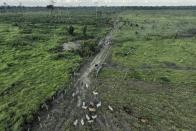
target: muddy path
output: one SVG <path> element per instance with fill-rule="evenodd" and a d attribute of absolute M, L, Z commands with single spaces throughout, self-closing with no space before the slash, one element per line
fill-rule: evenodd
<path fill-rule="evenodd" d="M 93 85 L 91 81 L 92 74 L 98 73 L 105 61 L 110 52 L 111 47 L 112 43 L 112 35 L 114 31 L 117 31 L 120 25 L 118 21 L 114 21 L 114 26 L 112 30 L 105 38 L 100 41 L 99 45 L 102 47 L 100 51 L 92 60 L 92 61 L 84 65 L 81 69 L 78 74 L 80 75 L 76 78 L 73 83 L 73 87 L 69 89 L 62 93 L 50 103 L 50 107 L 49 110 L 46 104 L 46 110 L 39 113 L 37 120 L 33 124 L 26 128 L 26 130 L 33 131 L 53 131 L 76 130 L 88 130 L 105 129 L 113 129 L 111 122 L 103 115 L 98 112 L 99 108 L 101 108 L 101 102 L 99 97 L 99 93 L 93 90 Z"/>

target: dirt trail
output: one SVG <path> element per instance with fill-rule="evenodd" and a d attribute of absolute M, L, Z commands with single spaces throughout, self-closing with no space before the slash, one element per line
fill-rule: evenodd
<path fill-rule="evenodd" d="M 37 122 L 34 122 L 31 126 L 26 128 L 27 130 L 34 131 L 63 131 L 67 129 L 68 130 L 84 130 L 93 126 L 90 125 L 94 122 L 98 130 L 100 126 L 102 129 L 107 129 L 113 125 L 102 116 L 95 116 L 98 115 L 94 112 L 91 112 L 87 109 L 82 109 L 82 107 L 85 108 L 90 105 L 95 104 L 97 104 L 97 108 L 99 103 L 100 105 L 101 103 L 99 97 L 93 90 L 91 87 L 91 81 L 90 74 L 94 71 L 99 70 L 107 57 L 111 49 L 112 33 L 118 29 L 119 25 L 117 21 L 116 20 L 113 30 L 104 38 L 106 39 L 101 40 L 99 44 L 100 45 L 102 46 L 101 51 L 95 56 L 93 60 L 86 65 L 82 67 L 82 68 L 79 73 L 80 74 L 78 78 L 74 81 L 74 86 L 70 89 L 64 93 L 60 95 L 53 101 L 52 101 L 50 109 L 44 111 L 40 113 L 37 119 Z M 90 118 L 88 121 L 88 116 L 92 117 L 91 116 L 94 115 L 93 117 L 98 117 L 95 119 Z M 94 107 L 91 109 L 95 109 Z"/>

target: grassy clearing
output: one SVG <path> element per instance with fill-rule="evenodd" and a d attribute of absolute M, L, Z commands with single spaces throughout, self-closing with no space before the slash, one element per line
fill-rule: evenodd
<path fill-rule="evenodd" d="M 107 23 L 110 18 L 106 19 L 99 17 L 97 23 L 94 14 L 78 10 L 75 12 L 70 12 L 69 16 L 70 18 L 67 17 L 68 13 L 64 11 L 60 13 L 59 12 L 51 14 L 46 11 L 40 12 L 9 13 L 4 13 L 0 14 L 0 62 L 0 130 L 14 130 L 16 131 L 21 130 L 23 123 L 33 120 L 33 113 L 37 112 L 40 106 L 45 100 L 49 99 L 59 90 L 65 89 L 68 86 L 72 73 L 78 69 L 83 58 L 76 52 L 63 51 L 60 47 L 64 42 L 80 40 L 86 41 L 90 40 L 97 41 L 106 34 L 109 29 L 109 24 Z M 67 33 L 67 29 L 71 25 L 75 27 L 75 34 L 72 36 Z M 82 29 L 84 25 L 88 25 L 87 36 L 84 37 L 82 33 Z"/>
<path fill-rule="evenodd" d="M 136 130 L 140 129 L 149 130 L 192 130 L 196 129 L 195 122 L 196 124 L 195 109 L 196 99 L 195 95 L 196 91 L 196 68 L 195 55 L 196 49 L 195 40 L 196 33 L 194 32 L 196 24 L 196 20 L 195 11 L 189 10 L 182 10 L 172 11 L 168 10 L 156 11 L 144 11 L 126 11 L 120 15 L 120 19 L 124 24 L 118 32 L 114 36 L 114 45 L 112 52 L 111 58 L 108 63 L 109 65 L 102 70 L 99 76 L 98 81 L 97 90 L 102 93 L 102 99 L 105 105 L 111 104 L 114 108 L 113 119 L 119 130 L 124 129 L 124 125 L 131 129 Z M 102 112 L 111 113 L 104 108 Z"/>

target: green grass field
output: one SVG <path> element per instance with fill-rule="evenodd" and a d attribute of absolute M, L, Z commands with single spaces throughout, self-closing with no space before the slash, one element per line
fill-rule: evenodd
<path fill-rule="evenodd" d="M 122 123 L 131 129 L 136 130 L 195 130 L 196 116 L 195 110 L 196 100 L 196 43 L 196 16 L 194 10 L 155 10 L 141 11 L 134 10 L 132 11 L 126 11 L 120 14 L 119 18 L 123 24 L 119 31 L 114 34 L 114 43 L 111 56 L 111 59 L 108 59 L 107 66 L 103 68 L 98 78 L 97 89 L 101 94 L 105 105 L 111 104 L 114 109 L 113 119 L 120 131 L 123 127 Z M 102 110 L 103 113 L 112 114 L 106 108 Z"/>
<path fill-rule="evenodd" d="M 32 121 L 34 112 L 35 114 L 39 109 L 41 104 L 52 97 L 57 91 L 62 90 L 68 87 L 72 73 L 78 70 L 83 59 L 79 53 L 70 51 L 62 51 L 61 45 L 66 42 L 80 40 L 84 42 L 94 41 L 95 43 L 108 32 L 110 27 L 109 23 L 110 17 L 106 18 L 100 17 L 96 19 L 95 15 L 92 13 L 80 10 L 73 11 L 68 13 L 65 11 L 51 13 L 47 11 L 33 12 L 28 11 L 21 13 L 4 13 L 0 14 L 0 87 L 0 131 L 7 130 L 13 130 L 17 131 L 22 129 L 24 122 Z M 73 36 L 68 34 L 67 29 L 71 25 L 75 28 L 75 32 Z M 84 37 L 82 33 L 82 28 L 87 24 L 87 35 Z"/>
<path fill-rule="evenodd" d="M 18 10 L 11 9 L 0 14 L 0 131 L 18 131 L 22 130 L 24 124 L 33 121 L 40 108 L 43 103 L 50 99 L 58 92 L 68 88 L 70 84 L 73 72 L 78 70 L 84 60 L 95 55 L 98 51 L 97 43 L 102 38 L 110 31 L 117 14 L 119 22 L 123 24 L 118 31 L 113 33 L 113 42 L 111 54 L 104 65 L 96 80 L 92 79 L 93 85 L 99 93 L 103 104 L 98 115 L 109 117 L 111 124 L 119 130 L 127 129 L 138 130 L 159 130 L 163 131 L 168 130 L 195 130 L 196 116 L 196 49 L 196 11 L 191 9 L 177 10 L 162 9 L 160 10 L 142 10 L 123 8 L 98 8 L 98 16 L 96 17 L 95 8 L 77 8 L 57 9 L 52 12 L 44 9 L 39 9 L 35 10 L 28 8 L 22 12 Z M 62 43 L 81 41 L 81 50 L 71 51 L 62 50 Z M 74 34 L 68 33 L 68 28 L 72 25 L 75 29 Z M 87 25 L 87 35 L 83 34 L 83 27 Z M 114 109 L 113 113 L 107 109 L 110 104 Z M 100 128 L 92 125 L 90 129 Z"/>

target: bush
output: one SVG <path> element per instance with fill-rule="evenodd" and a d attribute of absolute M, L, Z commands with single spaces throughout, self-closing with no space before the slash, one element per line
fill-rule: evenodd
<path fill-rule="evenodd" d="M 72 35 L 74 34 L 74 28 L 71 24 L 71 26 L 69 26 L 68 31 L 69 34 Z"/>
<path fill-rule="evenodd" d="M 140 73 L 138 73 L 140 72 L 136 70 L 132 70 L 131 73 L 131 78 L 138 80 L 141 80 L 142 78 Z"/>
<path fill-rule="evenodd" d="M 169 83 L 170 81 L 167 77 L 163 76 L 164 77 L 160 77 L 161 82 L 164 83 Z"/>
<path fill-rule="evenodd" d="M 86 24 L 83 28 L 83 36 L 86 36 L 87 28 Z"/>
<path fill-rule="evenodd" d="M 79 52 L 79 54 L 83 57 L 88 57 L 94 55 L 97 51 L 98 53 L 98 48 L 95 40 L 86 40 L 88 41 L 84 41 L 81 45 L 81 48 Z"/>

